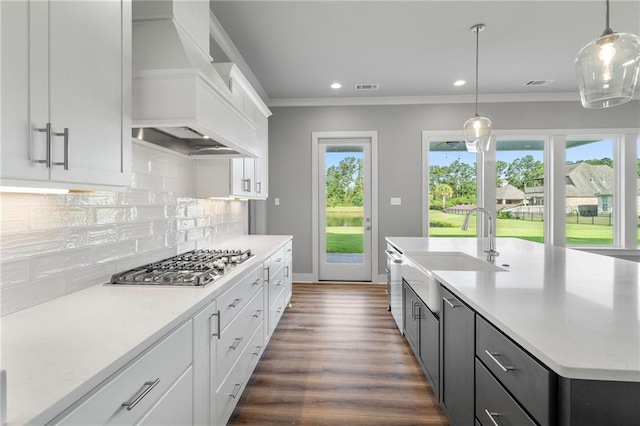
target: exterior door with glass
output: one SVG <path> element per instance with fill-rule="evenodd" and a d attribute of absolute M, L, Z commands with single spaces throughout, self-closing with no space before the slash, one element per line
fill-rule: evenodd
<path fill-rule="evenodd" d="M 319 281 L 371 281 L 372 224 L 371 207 L 371 138 L 348 138 L 346 139 L 318 139 L 319 152 L 318 163 L 319 248 Z"/>

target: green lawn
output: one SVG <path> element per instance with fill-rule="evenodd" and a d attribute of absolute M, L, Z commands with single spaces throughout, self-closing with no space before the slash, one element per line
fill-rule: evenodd
<path fill-rule="evenodd" d="M 566 227 L 567 243 L 578 245 L 604 245 L 611 244 L 613 240 L 612 226 L 568 223 Z M 497 219 L 496 228 L 498 237 L 512 237 L 539 242 L 543 242 L 543 222 L 513 219 Z M 470 237 L 475 235 L 475 220 L 470 220 L 468 231 L 460 230 L 464 219 L 464 215 L 449 214 L 436 210 L 430 210 L 430 223 L 447 224 L 452 227 L 430 227 L 430 235 L 436 237 Z"/>
<path fill-rule="evenodd" d="M 351 206 L 339 206 L 337 207 L 328 207 L 326 212 L 327 218 L 326 239 L 326 253 L 363 253 L 363 229 L 362 225 L 363 211 L 363 207 Z"/>

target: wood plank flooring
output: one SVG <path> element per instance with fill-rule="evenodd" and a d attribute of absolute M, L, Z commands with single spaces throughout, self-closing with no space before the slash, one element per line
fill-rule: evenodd
<path fill-rule="evenodd" d="M 292 306 L 286 310 L 266 350 L 230 419 L 230 425 L 258 425 L 281 424 L 306 425 L 446 425 L 447 421 L 408 344 L 398 330 L 387 308 L 387 299 L 384 286 L 360 284 L 294 284 Z"/>

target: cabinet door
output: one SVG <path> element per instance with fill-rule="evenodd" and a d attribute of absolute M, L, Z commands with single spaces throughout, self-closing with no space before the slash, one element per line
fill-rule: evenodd
<path fill-rule="evenodd" d="M 285 300 L 285 306 L 290 305 L 292 294 L 292 258 L 290 257 L 285 261 L 284 272 L 284 280 L 285 286 L 284 290 Z"/>
<path fill-rule="evenodd" d="M 0 51 L 2 67 L 0 92 L 1 108 L 1 158 L 0 168 L 3 178 L 22 179 L 43 181 L 49 179 L 49 170 L 46 166 L 46 135 L 36 129 L 45 127 L 48 121 L 47 94 L 47 81 L 48 57 L 47 48 L 48 4 L 44 2 L 34 2 L 31 6 L 28 2 L 18 1 L 1 1 L 0 5 L 1 11 L 1 46 Z M 40 96 L 43 100 L 38 104 L 29 105 L 32 96 Z M 40 34 L 29 34 L 37 30 Z M 30 75 L 31 70 L 35 71 L 35 75 Z M 31 120 L 34 115 L 39 118 Z"/>
<path fill-rule="evenodd" d="M 406 284 L 404 284 L 404 314 L 405 318 L 404 323 L 404 334 L 417 357 L 419 355 L 419 319 L 420 315 L 417 297 L 411 288 Z"/>
<path fill-rule="evenodd" d="M 420 301 L 420 323 L 419 327 L 420 333 L 420 357 L 429 377 L 435 394 L 439 396 L 439 321 L 431 311 L 427 308 L 425 304 Z"/>
<path fill-rule="evenodd" d="M 54 165 L 51 170 L 51 180 L 67 182 L 114 184 L 128 184 L 130 178 L 124 175 L 125 165 L 131 159 L 123 157 L 125 140 L 129 143 L 128 124 L 123 122 L 123 116 L 128 116 L 127 99 L 123 97 L 124 87 L 130 85 L 123 74 L 123 69 L 128 79 L 126 52 L 123 56 L 124 37 L 130 29 L 124 27 L 130 24 L 130 3 L 117 1 L 80 2 L 74 1 L 51 1 L 49 5 L 49 86 L 50 121 L 53 130 L 51 154 Z M 68 147 L 65 151 L 65 136 L 59 135 L 68 128 Z M 68 171 L 63 167 L 67 150 Z M 126 125 L 127 132 L 122 132 Z"/>
<path fill-rule="evenodd" d="M 230 160 L 231 171 L 230 172 L 231 178 L 231 187 L 230 189 L 233 195 L 242 196 L 247 196 L 245 176 L 245 171 L 244 167 L 245 163 L 244 158 L 234 158 Z"/>
<path fill-rule="evenodd" d="M 261 198 L 268 198 L 268 191 L 267 160 L 266 156 L 254 159 L 255 163 L 255 169 L 254 173 L 255 179 L 254 188 L 255 196 Z"/>
<path fill-rule="evenodd" d="M 440 345 L 442 351 L 440 359 L 442 360 L 441 393 L 441 401 L 447 413 L 456 425 L 469 425 L 474 423 L 474 346 L 475 313 L 448 291 L 441 286 L 442 294 L 440 323 L 442 328 Z"/>
<path fill-rule="evenodd" d="M 215 364 L 211 364 L 215 359 L 215 351 L 212 351 L 212 344 L 214 349 L 218 339 L 219 323 L 219 316 L 216 301 L 213 301 L 193 317 L 193 366 L 194 374 L 193 387 L 194 391 L 193 406 L 193 424 L 199 425 L 204 424 L 210 424 L 211 413 L 215 410 L 215 399 L 214 397 L 215 389 L 210 390 L 210 377 L 214 376 L 215 368 Z"/>

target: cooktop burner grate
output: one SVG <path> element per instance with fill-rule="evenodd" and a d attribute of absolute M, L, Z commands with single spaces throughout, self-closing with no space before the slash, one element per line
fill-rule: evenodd
<path fill-rule="evenodd" d="M 195 250 L 166 259 L 114 274 L 111 279 L 111 284 L 150 285 L 195 286 L 206 286 L 239 264 L 254 256 L 251 250 Z"/>

